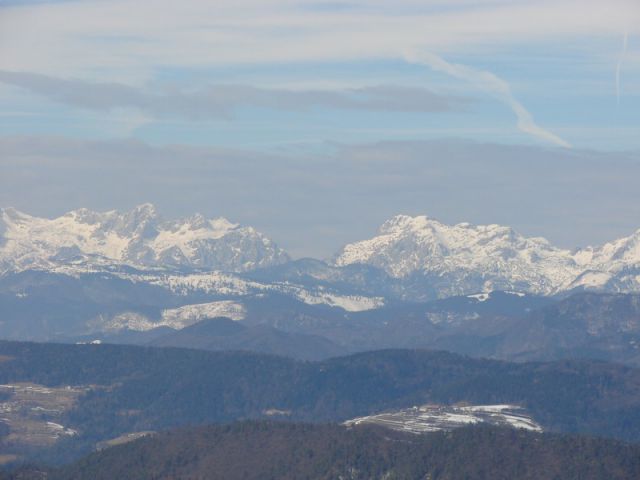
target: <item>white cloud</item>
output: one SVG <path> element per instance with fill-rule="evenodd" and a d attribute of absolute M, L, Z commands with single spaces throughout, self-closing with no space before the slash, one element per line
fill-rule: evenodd
<path fill-rule="evenodd" d="M 621 91 L 620 77 L 622 64 L 624 60 L 627 51 L 628 45 L 628 30 L 625 31 L 623 38 L 623 43 L 622 50 L 619 57 L 616 67 L 615 75 L 616 95 L 616 99 L 618 104 L 620 103 Z"/>
<path fill-rule="evenodd" d="M 449 63 L 439 56 L 429 52 L 409 51 L 405 56 L 409 62 L 422 64 L 451 76 L 468 82 L 480 89 L 494 96 L 511 108 L 517 119 L 517 126 L 521 131 L 550 143 L 567 148 L 572 147 L 569 143 L 558 136 L 536 124 L 531 114 L 514 96 L 508 83 L 490 72 L 473 68 L 465 65 Z"/>
<path fill-rule="evenodd" d="M 297 111 L 318 107 L 347 110 L 403 112 L 443 112 L 459 110 L 470 101 L 462 97 L 437 94 L 425 88 L 390 85 L 383 85 L 337 90 L 309 90 L 269 89 L 243 85 L 216 85 L 194 91 L 169 90 L 151 91 L 146 88 L 137 88 L 114 82 L 90 82 L 72 79 L 65 79 L 27 72 L 13 72 L 0 70 L 0 83 L 16 86 L 60 103 L 88 110 L 101 111 L 112 111 L 118 109 L 132 109 L 154 116 L 175 116 L 193 120 L 227 118 L 236 107 L 247 106 Z"/>
<path fill-rule="evenodd" d="M 601 0 L 455 1 L 451 2 L 402 0 L 391 3 L 378 0 L 356 0 L 348 3 L 347 8 L 316 8 L 320 2 L 301 0 L 229 0 L 168 2 L 164 0 L 88 0 L 80 2 L 68 2 L 0 8 L 0 68 L 7 70 L 32 71 L 54 75 L 81 75 L 87 78 L 103 78 L 109 80 L 144 81 L 159 67 L 184 67 L 246 63 L 348 60 L 378 58 L 398 58 L 405 49 L 426 44 L 430 50 L 449 53 L 472 48 L 502 48 L 507 44 L 545 42 L 552 38 L 597 37 L 618 34 L 629 20 L 640 13 L 640 5 L 634 0 Z M 631 26 L 640 32 L 640 21 Z"/>

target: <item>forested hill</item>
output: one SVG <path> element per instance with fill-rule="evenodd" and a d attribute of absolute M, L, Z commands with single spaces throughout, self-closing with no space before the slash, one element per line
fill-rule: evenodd
<path fill-rule="evenodd" d="M 315 422 L 338 421 L 391 409 L 431 403 L 514 404 L 524 406 L 546 430 L 588 433 L 635 441 L 640 440 L 640 370 L 599 362 L 567 362 L 519 364 L 473 359 L 449 353 L 413 350 L 390 350 L 365 353 L 318 362 L 303 362 L 279 357 L 241 352 L 209 352 L 168 348 L 149 348 L 103 345 L 63 345 L 2 342 L 0 346 L 0 384 L 13 384 L 24 382 L 50 386 L 84 385 L 87 390 L 61 418 L 55 421 L 80 433 L 58 444 L 57 458 L 69 457 L 89 450 L 99 441 L 129 432 L 164 429 L 186 425 L 226 422 L 250 418 L 264 418 L 274 412 L 283 419 Z"/>
<path fill-rule="evenodd" d="M 49 480 L 112 479 L 116 478 L 161 480 L 180 478 L 219 480 L 311 479 L 315 480 L 345 478 L 356 480 L 391 479 L 446 479 L 537 480 L 554 479 L 573 480 L 628 479 L 640 477 L 640 446 L 629 446 L 615 441 L 564 435 L 540 434 L 509 429 L 470 427 L 447 433 L 415 435 L 362 427 L 350 429 L 334 425 L 312 425 L 245 422 L 226 426 L 199 427 L 164 433 L 95 453 L 70 466 L 49 473 Z M 39 478 L 35 472 L 32 476 L 25 472 L 22 479 Z"/>

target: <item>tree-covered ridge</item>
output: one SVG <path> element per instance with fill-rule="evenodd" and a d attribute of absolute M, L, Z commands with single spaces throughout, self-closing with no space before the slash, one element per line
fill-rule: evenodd
<path fill-rule="evenodd" d="M 350 429 L 335 425 L 286 424 L 267 422 L 245 422 L 222 426 L 200 427 L 167 432 L 95 453 L 71 465 L 49 473 L 50 480 L 111 479 L 115 478 L 140 479 L 222 479 L 226 480 L 311 479 L 383 479 L 392 480 L 444 479 L 539 480 L 550 479 L 577 480 L 638 478 L 640 474 L 640 447 L 627 445 L 616 441 L 555 434 L 539 434 L 509 429 L 471 427 L 450 432 L 415 435 L 362 427 Z"/>
<path fill-rule="evenodd" d="M 0 363 L 0 383 L 30 382 L 46 385 L 89 385 L 93 386 L 61 420 L 65 426 L 76 429 L 80 435 L 61 443 L 55 456 L 69 459 L 89 450 L 97 442 L 129 432 L 166 429 L 186 425 L 228 422 L 252 418 L 264 418 L 271 409 L 285 412 L 288 420 L 314 422 L 339 421 L 392 409 L 431 403 L 514 404 L 524 406 L 546 430 L 588 433 L 635 441 L 640 440 L 640 371 L 619 365 L 596 362 L 513 363 L 474 359 L 444 352 L 412 350 L 389 350 L 365 353 L 318 362 L 302 362 L 280 357 L 242 352 L 209 352 L 168 348 L 148 348 L 107 345 L 65 345 L 0 342 L 0 354 L 9 359 Z"/>

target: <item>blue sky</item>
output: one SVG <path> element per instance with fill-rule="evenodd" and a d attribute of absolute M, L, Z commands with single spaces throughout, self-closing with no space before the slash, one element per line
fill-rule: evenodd
<path fill-rule="evenodd" d="M 167 2 L 159 0 L 87 0 L 79 1 L 0 1 L 0 143 L 5 146 L 0 174 L 0 202 L 50 216 L 80 206 L 128 208 L 134 201 L 164 201 L 163 182 L 149 183 L 140 198 L 90 194 L 75 195 L 74 171 L 64 171 L 47 202 L 32 192 L 34 175 L 21 170 L 18 159 L 28 154 L 25 144 L 54 144 L 73 158 L 79 141 L 90 147 L 109 142 L 149 146 L 145 154 L 175 148 L 242 152 L 242 158 L 262 159 L 283 170 L 292 162 L 325 162 L 328 167 L 340 153 L 354 147 L 376 159 L 375 144 L 396 145 L 399 163 L 409 145 L 481 145 L 477 152 L 508 151 L 544 164 L 549 158 L 585 161 L 596 172 L 606 171 L 608 163 L 637 159 L 640 148 L 640 6 L 636 0 L 591 1 L 493 0 L 424 0 L 323 2 L 304 0 L 232 0 Z M 600 211 L 591 228 L 573 229 L 573 236 L 559 230 L 571 220 L 558 213 L 546 223 L 540 219 L 541 206 L 532 203 L 515 217 L 498 205 L 512 205 L 514 192 L 505 190 L 503 201 L 492 206 L 493 216 L 454 206 L 463 195 L 454 182 L 438 202 L 419 194 L 412 205 L 403 195 L 387 197 L 388 212 L 424 213 L 454 221 L 510 221 L 527 233 L 543 235 L 566 245 L 593 243 L 640 227 L 640 212 L 621 205 L 618 214 Z M 169 216 L 191 209 L 259 225 L 300 255 L 326 252 L 375 228 L 344 219 L 332 223 L 321 202 L 311 202 L 305 222 L 285 225 L 278 217 L 279 202 L 245 193 L 238 208 L 220 207 L 218 198 L 201 195 L 189 203 L 181 199 L 163 205 Z M 60 164 L 60 152 L 39 151 L 40 164 L 28 164 L 34 169 Z M 317 233 L 293 237 L 295 228 L 317 228 L 332 234 L 320 239 Z M 383 219 L 362 209 L 347 209 L 353 216 L 373 222 Z M 471 147 L 463 160 L 450 159 L 450 173 L 459 171 L 474 151 Z M 259 217 L 252 213 L 256 201 L 269 203 L 273 208 Z M 586 189 L 615 189 L 615 181 L 601 186 L 596 174 Z M 114 161 L 111 157 L 92 167 L 114 173 Z M 639 195 L 630 189 L 620 203 L 640 204 Z M 272 177 L 272 190 L 286 196 L 278 179 L 286 175 Z M 476 158 L 489 169 L 496 167 L 491 158 Z M 406 182 L 429 169 L 406 172 Z M 346 182 L 357 190 L 362 173 Z M 286 184 L 292 200 L 299 198 L 294 185 Z M 96 186 L 101 178 L 77 174 Z M 563 204 L 556 209 L 570 216 L 574 210 Z M 592 198 L 582 207 L 587 213 L 597 200 Z M 189 155 L 174 160 L 189 167 Z M 547 187 L 539 184 L 541 204 Z M 364 190 L 362 196 L 375 196 L 375 190 Z M 345 174 L 355 174 L 358 168 L 345 168 Z M 345 194 L 344 202 L 359 201 Z"/>

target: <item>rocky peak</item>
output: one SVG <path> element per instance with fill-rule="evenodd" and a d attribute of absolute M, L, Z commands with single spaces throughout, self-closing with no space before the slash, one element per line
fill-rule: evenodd
<path fill-rule="evenodd" d="M 234 271 L 242 271 L 278 264 L 288 260 L 288 256 L 269 239 L 250 227 L 240 227 L 223 218 L 209 220 L 199 214 L 183 219 L 163 222 L 152 204 L 143 204 L 127 212 L 110 211 L 106 212 L 96 212 L 86 209 L 75 210 L 55 219 L 31 217 L 11 209 L 2 210 L 2 215 L 10 220 L 0 223 L 0 233 L 4 233 L 6 241 L 0 245 L 0 255 L 4 263 L 13 262 L 20 268 L 26 268 L 30 265 L 56 264 L 69 257 L 68 252 L 103 258 L 107 262 L 145 268 L 188 267 Z"/>

